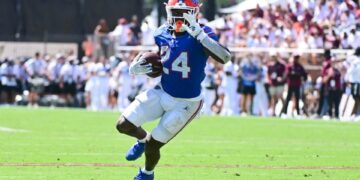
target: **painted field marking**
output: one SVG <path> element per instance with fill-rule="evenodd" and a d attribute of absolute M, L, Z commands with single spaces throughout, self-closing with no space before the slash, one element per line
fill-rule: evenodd
<path fill-rule="evenodd" d="M 165 168 L 206 168 L 229 169 L 239 168 L 243 169 L 250 169 L 273 170 L 360 170 L 360 166 L 273 166 L 251 165 L 181 165 L 163 164 L 158 167 Z M 139 167 L 139 165 L 122 164 L 100 163 L 0 163 L 0 167 Z"/>
<path fill-rule="evenodd" d="M 5 127 L 1 127 L 0 125 L 0 132 L 16 133 L 22 133 L 31 132 L 27 130 L 18 129 L 16 129 Z"/>

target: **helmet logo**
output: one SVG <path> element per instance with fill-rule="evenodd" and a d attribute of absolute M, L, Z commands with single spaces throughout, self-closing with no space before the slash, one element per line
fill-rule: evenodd
<path fill-rule="evenodd" d="M 199 4 L 199 0 L 192 0 L 193 4 Z"/>

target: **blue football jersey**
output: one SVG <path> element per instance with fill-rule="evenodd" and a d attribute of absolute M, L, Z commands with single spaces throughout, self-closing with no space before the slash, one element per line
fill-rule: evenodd
<path fill-rule="evenodd" d="M 161 79 L 161 83 L 163 90 L 173 97 L 178 98 L 195 98 L 201 96 L 201 84 L 205 77 L 205 70 L 206 62 L 209 57 L 205 52 L 202 44 L 188 33 L 176 37 L 172 35 L 168 25 L 162 25 L 155 33 L 155 43 L 159 46 L 162 59 L 163 67 L 164 67 Z M 204 31 L 212 38 L 217 41 L 219 41 L 215 33 L 208 26 L 203 26 Z"/>

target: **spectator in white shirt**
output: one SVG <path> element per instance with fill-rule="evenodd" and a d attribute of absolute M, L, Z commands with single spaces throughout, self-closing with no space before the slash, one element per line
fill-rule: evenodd
<path fill-rule="evenodd" d="M 37 106 L 37 104 L 41 94 L 44 92 L 46 84 L 48 86 L 48 82 L 45 75 L 46 75 L 46 71 L 47 65 L 45 61 L 40 57 L 40 53 L 37 52 L 34 58 L 28 60 L 25 65 L 25 68 L 29 78 L 28 81 L 30 86 L 29 101 L 29 106 L 33 105 Z"/>
<path fill-rule="evenodd" d="M 66 60 L 64 56 L 60 54 L 58 54 L 57 56 L 56 54 L 56 59 L 50 62 L 47 69 L 48 78 L 50 82 L 50 86 L 49 90 L 50 94 L 59 94 L 60 92 L 59 86 L 60 78 L 60 72 L 65 63 L 65 59 Z"/>
<path fill-rule="evenodd" d="M 237 98 L 238 97 L 237 92 L 238 81 L 237 78 L 237 71 L 238 69 L 232 61 L 229 61 L 229 62 L 225 64 L 224 69 L 223 79 L 221 85 L 224 92 L 224 97 L 223 108 L 221 112 L 221 115 L 227 116 L 231 116 L 239 114 L 239 104 Z"/>
<path fill-rule="evenodd" d="M 74 104 L 74 97 L 76 93 L 77 77 L 77 72 L 76 74 L 77 69 L 77 65 L 75 63 L 76 60 L 72 58 L 67 60 L 69 61 L 63 66 L 62 67 L 60 73 L 60 80 L 59 85 L 61 94 L 63 95 L 66 100 L 67 104 L 70 106 Z"/>
<path fill-rule="evenodd" d="M 346 81 L 351 84 L 351 93 L 355 101 L 355 104 L 353 109 L 352 114 L 353 117 L 357 116 L 359 111 L 360 105 L 360 48 L 357 48 L 354 56 L 351 56 L 347 59 L 352 61 L 347 62 L 348 69 L 345 78 Z"/>
<path fill-rule="evenodd" d="M 130 102 L 129 103 L 128 97 L 132 91 L 132 78 L 129 73 L 129 62 L 126 60 L 122 60 L 124 61 L 120 62 L 115 71 L 116 77 L 116 79 L 115 77 L 118 87 L 117 89 L 118 93 L 118 103 L 117 101 L 118 106 L 118 110 L 121 112 L 128 106 Z"/>
<path fill-rule="evenodd" d="M 87 109 L 94 111 L 101 111 L 108 110 L 109 108 L 109 103 L 108 103 L 110 91 L 110 79 L 104 70 L 99 69 L 96 73 L 96 75 L 91 77 L 87 82 L 85 88 L 87 103 Z"/>
<path fill-rule="evenodd" d="M 41 77 L 45 75 L 46 71 L 46 69 L 47 65 L 45 61 L 41 58 L 40 53 L 36 53 L 34 58 L 28 60 L 25 65 L 26 66 L 26 70 L 28 75 L 33 78 L 34 77 Z"/>
<path fill-rule="evenodd" d="M 321 0 L 317 6 L 316 6 L 314 14 L 314 18 L 313 21 L 321 24 L 321 23 L 325 21 L 329 15 L 329 13 L 330 11 L 328 6 L 326 0 Z"/>
<path fill-rule="evenodd" d="M 118 24 L 114 30 L 114 31 L 111 32 L 110 35 L 115 41 L 115 48 L 117 48 L 119 46 L 125 46 L 128 41 L 128 35 L 127 37 L 128 32 L 130 29 L 126 19 L 125 18 L 121 18 L 118 20 Z"/>
<path fill-rule="evenodd" d="M 204 99 L 203 113 L 206 115 L 211 115 L 213 114 L 212 109 L 212 105 L 213 107 L 216 97 L 216 92 L 215 75 L 216 71 L 214 63 L 208 62 L 206 66 L 205 71 L 206 76 L 202 84 L 203 90 L 203 97 L 207 97 Z"/>
<path fill-rule="evenodd" d="M 153 45 L 155 44 L 154 37 L 154 33 L 156 29 L 156 28 L 151 25 L 147 20 L 145 20 L 142 25 L 141 27 L 142 35 L 142 45 L 147 46 Z"/>
<path fill-rule="evenodd" d="M 9 104 L 13 104 L 15 100 L 15 96 L 17 91 L 19 74 L 19 66 L 15 64 L 16 63 L 12 60 L 10 60 L 5 63 L 3 63 L 0 67 L 0 79 L 3 89 L 3 90 L 0 95 L 0 99 L 3 99 L 3 102 L 5 102 Z"/>
<path fill-rule="evenodd" d="M 86 107 L 85 103 L 84 105 L 85 99 L 85 86 L 87 79 L 87 73 L 88 73 L 85 65 L 86 61 L 86 59 L 82 59 L 82 62 L 77 65 L 76 76 L 77 80 L 76 81 L 76 95 L 75 102 L 77 107 Z"/>

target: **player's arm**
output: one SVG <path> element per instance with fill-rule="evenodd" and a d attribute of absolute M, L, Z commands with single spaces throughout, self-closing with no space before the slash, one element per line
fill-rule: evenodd
<path fill-rule="evenodd" d="M 206 52 L 218 62 L 224 64 L 231 60 L 231 54 L 229 50 L 221 45 L 216 41 L 210 37 L 209 36 L 201 27 L 196 20 L 196 19 L 195 15 L 185 13 L 184 16 L 185 20 L 189 23 L 189 26 L 184 24 L 183 23 L 183 28 L 191 35 L 198 40 L 202 44 L 205 49 Z"/>

